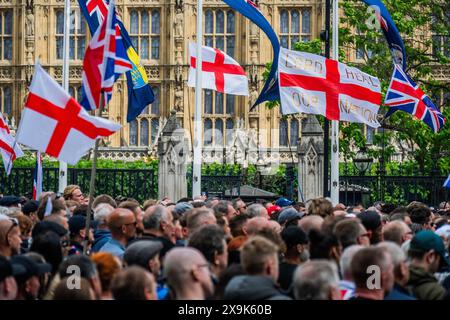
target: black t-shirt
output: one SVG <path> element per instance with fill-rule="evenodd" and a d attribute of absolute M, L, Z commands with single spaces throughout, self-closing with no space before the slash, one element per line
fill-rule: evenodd
<path fill-rule="evenodd" d="M 284 291 L 288 291 L 293 281 L 294 272 L 298 266 L 297 264 L 293 264 L 285 262 L 281 262 L 279 265 L 279 276 L 278 281 L 280 285 L 280 286 Z"/>

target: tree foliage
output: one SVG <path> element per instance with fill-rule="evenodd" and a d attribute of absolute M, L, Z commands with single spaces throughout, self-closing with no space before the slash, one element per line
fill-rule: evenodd
<path fill-rule="evenodd" d="M 383 0 L 404 40 L 407 53 L 407 72 L 419 85 L 443 113 L 446 118 L 450 120 L 450 102 L 449 83 L 437 80 L 435 72 L 439 67 L 450 67 L 450 2 L 438 0 Z M 380 109 L 380 117 L 383 129 L 373 135 L 373 144 L 368 151 L 369 155 L 376 159 L 383 157 L 387 162 L 395 151 L 394 145 L 398 146 L 405 159 L 412 159 L 417 165 L 418 173 L 425 174 L 437 169 L 443 174 L 450 172 L 450 125 L 448 120 L 443 128 L 436 134 L 421 121 L 404 112 L 396 112 L 391 117 L 384 119 L 387 108 L 383 106 Z M 388 46 L 381 31 L 373 26 L 371 22 L 373 11 L 359 0 L 343 0 L 341 4 L 341 22 L 339 30 L 340 54 L 340 61 L 358 67 L 363 71 L 379 78 L 381 82 L 383 98 L 387 90 L 393 69 L 392 60 Z M 366 138 L 360 124 L 352 123 L 341 123 L 340 150 L 345 160 L 353 159 L 356 150 L 366 145 Z M 324 45 L 318 38 L 308 43 L 297 43 L 293 49 L 318 54 L 324 54 Z M 348 58 L 358 48 L 363 54 L 363 59 L 356 60 Z M 267 104 L 270 109 L 280 104 L 276 102 Z M 445 75 L 450 79 L 450 74 Z M 444 94 L 444 99 L 439 98 Z"/>

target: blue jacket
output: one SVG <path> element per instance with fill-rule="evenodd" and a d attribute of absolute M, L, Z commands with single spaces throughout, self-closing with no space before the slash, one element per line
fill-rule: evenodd
<path fill-rule="evenodd" d="M 409 294 L 409 293 L 407 290 L 396 283 L 395 283 L 393 288 L 390 293 L 387 296 L 386 295 L 384 300 L 417 300 L 416 298 Z"/>
<path fill-rule="evenodd" d="M 91 250 L 91 252 L 98 252 L 102 247 L 105 244 L 111 239 L 111 232 L 108 230 L 103 230 L 99 229 L 94 231 L 94 241 Z"/>

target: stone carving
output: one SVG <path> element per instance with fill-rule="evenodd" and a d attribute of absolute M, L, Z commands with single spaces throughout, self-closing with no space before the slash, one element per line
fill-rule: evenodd
<path fill-rule="evenodd" d="M 7 67 L 4 67 L 0 69 L 0 79 L 11 79 L 13 77 L 13 73 L 11 68 Z"/>
<path fill-rule="evenodd" d="M 171 115 L 163 129 L 161 135 L 158 139 L 158 154 L 159 160 L 158 179 L 159 187 L 158 185 L 159 198 L 166 196 L 170 197 L 172 199 L 179 199 L 186 196 L 187 189 L 186 172 L 187 168 L 186 159 L 189 153 L 189 145 L 188 140 L 176 116 L 175 110 L 171 110 Z"/>
<path fill-rule="evenodd" d="M 298 156 L 298 160 L 299 184 L 302 188 L 299 188 L 299 199 L 303 199 L 304 201 L 321 196 L 323 186 L 323 157 L 324 153 L 323 140 L 323 131 L 318 121 L 314 115 L 309 115 L 302 121 L 302 137 L 299 141 L 297 150 Z"/>
<path fill-rule="evenodd" d="M 25 20 L 26 34 L 28 36 L 33 36 L 34 34 L 34 30 L 35 18 L 33 12 L 31 8 L 27 8 L 26 11 L 26 22 Z"/>
<path fill-rule="evenodd" d="M 183 27 L 184 29 L 183 23 L 184 17 L 183 12 L 181 8 L 180 8 L 176 10 L 175 19 L 174 21 L 175 37 L 183 37 Z"/>

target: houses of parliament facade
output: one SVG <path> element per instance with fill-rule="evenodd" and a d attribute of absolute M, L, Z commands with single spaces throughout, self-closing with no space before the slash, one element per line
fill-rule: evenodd
<path fill-rule="evenodd" d="M 116 0 L 116 6 L 137 50 L 155 95 L 155 100 L 134 122 L 126 123 L 128 103 L 126 79 L 123 75 L 116 84 L 112 100 L 103 112 L 103 116 L 122 124 L 123 128 L 105 143 L 103 150 L 112 150 L 109 156 L 120 158 L 138 158 L 143 155 L 155 154 L 157 140 L 161 130 L 171 113 L 175 113 L 181 124 L 188 132 L 193 133 L 194 89 L 187 86 L 189 52 L 188 48 L 189 42 L 196 41 L 196 0 Z M 296 148 L 296 142 L 301 133 L 301 115 L 282 119 L 278 108 L 268 109 L 262 104 L 250 112 L 250 107 L 257 97 L 264 83 L 262 76 L 266 63 L 271 61 L 273 54 L 271 45 L 265 34 L 246 18 L 230 9 L 222 0 L 204 0 L 203 15 L 204 44 L 223 50 L 241 64 L 246 70 L 249 80 L 249 97 L 227 95 L 203 89 L 203 120 L 204 132 L 213 132 L 203 137 L 204 150 L 217 150 L 221 152 L 203 152 L 207 162 L 217 161 L 232 149 L 236 142 L 235 129 L 239 128 L 250 141 L 245 142 L 264 149 L 278 149 L 282 151 L 282 161 L 291 159 L 290 152 Z M 0 101 L 1 111 L 12 126 L 17 125 L 25 101 L 36 59 L 58 82 L 62 81 L 62 66 L 64 23 L 64 0 L 0 0 Z M 308 41 L 319 37 L 324 23 L 324 1 L 312 0 L 259 0 L 258 6 L 279 36 L 282 47 L 290 48 L 297 41 Z M 79 10 L 78 1 L 71 0 L 71 11 L 69 90 L 74 99 L 81 100 L 81 86 L 82 62 L 90 37 L 87 25 Z M 358 51 L 350 53 L 350 59 L 358 59 Z"/>

